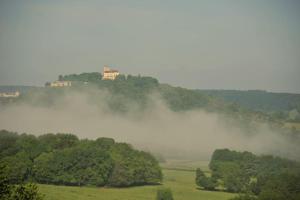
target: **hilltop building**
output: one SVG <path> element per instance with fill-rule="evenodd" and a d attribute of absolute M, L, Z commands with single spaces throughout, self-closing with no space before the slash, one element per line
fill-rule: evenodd
<path fill-rule="evenodd" d="M 55 81 L 51 83 L 50 82 L 50 87 L 68 87 L 72 85 L 71 82 L 72 81 Z"/>
<path fill-rule="evenodd" d="M 20 96 L 20 92 L 18 91 L 14 91 L 16 92 L 2 92 L 0 93 L 0 97 L 9 98 L 15 98 Z"/>
<path fill-rule="evenodd" d="M 115 80 L 115 78 L 119 75 L 119 71 L 117 70 L 110 69 L 109 67 L 105 66 L 104 65 L 103 72 L 102 80 Z"/>

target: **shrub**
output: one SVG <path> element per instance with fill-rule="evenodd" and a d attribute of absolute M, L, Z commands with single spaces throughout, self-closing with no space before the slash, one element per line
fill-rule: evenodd
<path fill-rule="evenodd" d="M 156 200 L 174 200 L 173 198 L 172 191 L 168 188 L 161 188 L 157 190 Z"/>
<path fill-rule="evenodd" d="M 36 185 L 31 183 L 30 183 L 23 185 L 19 185 L 14 188 L 11 197 L 8 199 L 15 200 L 42 200 L 43 198 L 43 197 L 38 191 L 38 189 Z"/>

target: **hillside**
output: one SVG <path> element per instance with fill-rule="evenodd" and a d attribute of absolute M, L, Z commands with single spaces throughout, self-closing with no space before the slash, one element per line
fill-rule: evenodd
<path fill-rule="evenodd" d="M 128 76 L 120 75 L 115 81 L 103 80 L 101 78 L 101 74 L 97 72 L 92 73 L 72 74 L 58 77 L 58 80 L 68 81 L 72 81 L 73 87 L 78 89 L 86 84 L 96 86 L 100 89 L 106 89 L 115 94 L 122 95 L 138 101 L 142 99 L 151 92 L 158 91 L 167 102 L 171 109 L 176 111 L 183 110 L 187 110 L 197 108 L 206 108 L 211 109 L 215 107 L 221 109 L 229 105 L 232 107 L 232 102 L 237 106 L 256 111 L 266 112 L 285 111 L 289 111 L 293 109 L 300 109 L 300 94 L 276 93 L 272 93 L 264 91 L 255 90 L 251 91 L 225 90 L 191 90 L 179 87 L 173 87 L 167 84 L 160 84 L 157 79 L 150 77 L 135 76 L 129 75 Z M 18 90 L 25 96 L 31 95 L 35 93 L 48 90 L 46 89 L 48 88 L 28 86 L 0 86 L 0 92 L 14 91 Z"/>
<path fill-rule="evenodd" d="M 162 84 L 156 79 L 152 77 L 126 75 L 119 75 L 116 80 L 102 80 L 100 73 L 95 72 L 93 73 L 88 73 L 65 75 L 60 75 L 57 80 L 66 81 L 72 81 L 72 86 L 59 88 L 45 87 L 31 87 L 24 89 L 19 98 L 8 102 L 9 104 L 26 103 L 36 106 L 54 106 L 68 94 L 76 92 L 85 95 L 89 98 L 89 102 L 99 107 L 103 106 L 103 104 L 107 105 L 110 111 L 116 113 L 126 113 L 130 112 L 134 109 L 135 112 L 142 112 L 149 111 L 153 105 L 157 100 L 161 101 L 171 110 L 175 112 L 182 112 L 201 109 L 207 112 L 219 113 L 233 119 L 250 131 L 249 124 L 254 123 L 252 126 L 255 132 L 255 123 L 268 123 L 276 129 L 280 128 L 289 132 L 294 126 L 285 126 L 285 121 L 297 122 L 299 115 L 297 110 L 299 105 L 299 94 L 270 93 L 261 91 L 236 91 L 192 90 L 180 87 L 176 87 L 166 84 Z M 99 102 L 100 96 L 102 96 L 105 91 L 105 97 Z M 290 109 L 294 109 L 291 114 L 288 109 Z M 2 102 L 7 103 L 7 101 L 0 99 Z"/>
<path fill-rule="evenodd" d="M 299 113 L 296 117 L 289 116 L 289 112 L 300 112 L 300 94 L 282 93 L 277 93 L 258 90 L 250 90 L 246 91 L 234 90 L 197 90 L 199 93 L 208 95 L 212 97 L 216 97 L 229 103 L 234 103 L 244 107 L 255 111 L 259 111 L 272 114 L 275 116 L 285 118 L 283 117 L 294 119 L 298 118 L 300 122 L 300 117 Z"/>

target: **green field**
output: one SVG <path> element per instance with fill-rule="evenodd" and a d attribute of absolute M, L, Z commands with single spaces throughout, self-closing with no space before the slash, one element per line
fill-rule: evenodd
<path fill-rule="evenodd" d="M 45 200 L 155 200 L 156 191 L 160 186 L 142 186 L 126 188 L 104 188 L 82 187 L 56 186 L 48 185 L 38 185 L 41 193 L 45 194 Z M 195 176 L 195 172 L 192 170 L 197 163 L 206 170 L 207 168 L 207 162 L 177 161 L 169 161 L 163 165 L 164 169 L 163 171 L 164 177 L 163 186 L 171 188 L 175 200 L 225 200 L 230 198 L 234 196 L 234 195 L 230 193 L 220 192 L 214 192 L 199 190 L 194 182 Z M 175 169 L 166 169 L 167 168 L 177 168 Z"/>
<path fill-rule="evenodd" d="M 200 167 L 202 170 L 208 172 L 209 170 L 208 166 L 209 162 L 210 161 L 203 161 L 187 160 L 169 159 L 165 162 L 160 164 L 160 166 L 164 169 L 174 169 L 195 171 L 195 169 Z"/>

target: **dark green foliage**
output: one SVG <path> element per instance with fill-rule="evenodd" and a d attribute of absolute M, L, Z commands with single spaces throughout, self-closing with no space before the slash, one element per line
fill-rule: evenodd
<path fill-rule="evenodd" d="M 107 151 L 103 151 L 102 149 L 95 146 L 82 145 L 73 148 L 69 148 L 59 151 L 48 153 L 44 153 L 35 159 L 35 165 L 34 169 L 35 173 L 35 178 L 38 182 L 43 183 L 47 183 L 67 185 L 91 185 L 102 186 L 106 184 L 108 179 L 109 174 L 113 167 L 113 162 L 109 155 Z"/>
<path fill-rule="evenodd" d="M 12 133 L 5 130 L 1 130 L 0 133 L 0 158 L 3 157 L 12 155 L 16 154 L 18 150 L 17 147 L 16 142 L 18 138 L 18 135 L 16 133 Z"/>
<path fill-rule="evenodd" d="M 80 141 L 78 139 L 76 136 L 69 134 L 58 134 L 56 135 L 52 134 L 48 134 L 44 136 L 36 137 L 33 135 L 24 134 L 18 135 L 15 133 L 11 133 L 7 131 L 3 130 L 0 132 L 0 136 L 2 139 L 0 143 L 3 148 L 1 148 L 0 155 L 3 155 L 0 160 L 2 164 L 3 163 L 9 166 L 7 173 L 10 182 L 15 183 L 26 181 L 33 179 L 33 168 L 35 160 L 40 154 L 58 149 L 62 149 L 74 146 L 76 144 Z"/>
<path fill-rule="evenodd" d="M 28 158 L 32 161 L 36 157 L 43 151 L 43 147 L 40 144 L 38 140 L 34 135 L 22 134 L 21 134 L 18 139 L 16 143 L 19 150 L 19 152 L 24 152 Z"/>
<path fill-rule="evenodd" d="M 19 152 L 13 156 L 5 157 L 4 158 L 0 160 L 0 162 L 8 166 L 7 173 L 8 178 L 11 183 L 18 183 L 23 182 L 27 180 L 32 176 L 32 172 L 33 162 L 29 159 L 29 155 L 28 155 L 24 152 Z"/>
<path fill-rule="evenodd" d="M 168 188 L 161 188 L 157 190 L 156 200 L 174 200 L 172 193 L 172 191 Z"/>
<path fill-rule="evenodd" d="M 15 200 L 42 200 L 43 198 L 43 197 L 38 191 L 38 189 L 36 185 L 31 183 L 27 183 L 29 184 L 21 185 L 23 184 L 14 187 L 13 191 L 10 198 L 8 199 Z"/>
<path fill-rule="evenodd" d="M 112 150 L 112 154 L 115 161 L 115 165 L 111 176 L 109 180 L 109 185 L 114 186 L 118 186 L 143 185 L 147 183 L 154 184 L 160 182 L 162 179 L 162 174 L 159 168 L 158 161 L 151 155 L 149 153 L 143 152 L 132 151 L 132 147 L 124 143 L 121 143 L 114 146 Z"/>
<path fill-rule="evenodd" d="M 61 134 L 63 133 L 54 134 L 48 133 L 50 134 L 45 134 L 38 137 L 38 139 L 41 145 L 46 151 L 57 150 L 63 149 L 75 146 L 77 143 L 78 145 L 79 140 L 77 137 L 77 136 L 70 134 Z"/>
<path fill-rule="evenodd" d="M 141 151 L 134 150 L 130 145 L 123 143 L 116 143 L 113 139 L 107 138 L 99 138 L 94 141 L 90 140 L 80 140 L 75 136 L 71 134 L 48 134 L 37 137 L 32 135 L 11 133 L 7 131 L 0 131 L 1 144 L 3 144 L 0 153 L 0 155 L 7 155 L 0 158 L 0 163 L 4 164 L 8 167 L 6 171 L 7 179 L 12 183 L 20 183 L 33 180 L 41 183 L 67 185 L 76 185 L 80 186 L 85 185 L 103 186 L 106 185 L 124 187 L 135 185 L 156 184 L 162 180 L 162 173 L 157 161 L 151 154 Z M 9 149 L 14 149 L 11 153 L 7 153 Z"/>
<path fill-rule="evenodd" d="M 300 165 L 298 162 L 271 156 L 257 156 L 248 152 L 241 152 L 231 151 L 227 149 L 221 149 L 214 152 L 209 166 L 212 171 L 212 177 L 220 180 L 228 192 L 251 192 L 250 195 L 243 195 L 236 198 L 237 199 L 255 199 L 256 197 L 251 194 L 257 195 L 259 200 L 278 199 L 299 199 L 300 191 Z"/>
<path fill-rule="evenodd" d="M 228 170 L 223 179 L 224 181 L 224 186 L 228 192 L 243 192 L 247 191 L 247 187 L 250 180 L 250 177 L 244 174 L 244 173 L 238 166 L 234 166 L 234 165 L 230 168 L 226 170 Z"/>
<path fill-rule="evenodd" d="M 300 173 L 295 173 L 287 172 L 277 175 L 271 176 L 262 187 L 261 191 L 259 194 L 259 200 L 270 200 L 268 199 L 277 200 L 287 199 L 290 200 L 299 200 L 300 198 Z"/>
<path fill-rule="evenodd" d="M 0 200 L 42 200 L 43 196 L 38 192 L 38 189 L 36 185 L 31 183 L 16 185 L 12 185 L 7 176 L 8 171 L 8 167 L 2 164 L 0 164 Z"/>
<path fill-rule="evenodd" d="M 11 194 L 11 187 L 9 183 L 9 181 L 7 175 L 7 167 L 6 169 L 5 165 L 1 164 L 0 167 L 0 200 L 8 199 Z"/>
<path fill-rule="evenodd" d="M 196 184 L 201 187 L 202 187 L 206 190 L 215 190 L 216 185 L 216 181 L 212 178 L 211 177 L 207 177 L 204 173 L 200 168 L 197 168 L 196 173 Z"/>
<path fill-rule="evenodd" d="M 110 138 L 101 137 L 103 138 L 99 138 L 95 140 L 95 145 L 100 148 L 104 150 L 110 150 L 113 145 L 114 147 L 115 143 L 114 139 Z"/>
<path fill-rule="evenodd" d="M 95 72 L 91 72 L 93 73 L 88 73 L 74 74 L 62 76 L 61 74 L 58 78 L 58 80 L 63 81 L 61 80 L 69 81 L 73 81 L 90 82 L 94 82 L 99 81 L 103 78 L 102 77 L 101 73 Z"/>

